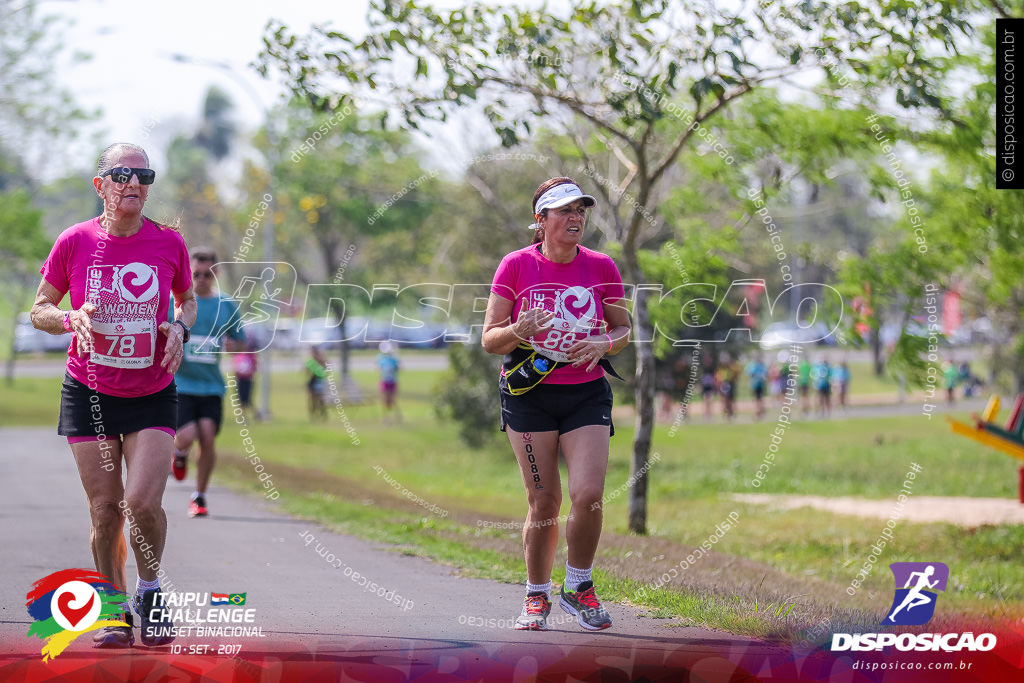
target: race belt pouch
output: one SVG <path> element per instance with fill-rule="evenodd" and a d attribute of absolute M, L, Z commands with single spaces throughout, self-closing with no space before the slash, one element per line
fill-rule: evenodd
<path fill-rule="evenodd" d="M 529 344 L 522 343 L 505 357 L 503 365 L 504 372 L 501 382 L 511 395 L 517 396 L 524 394 L 539 384 L 546 377 L 558 367 L 565 364 L 545 357 L 532 348 Z"/>
<path fill-rule="evenodd" d="M 510 353 L 505 356 L 503 364 L 504 373 L 500 381 L 500 385 L 513 395 L 518 396 L 526 393 L 538 385 L 553 371 L 566 363 L 550 359 L 536 351 L 531 345 L 523 342 Z M 625 381 L 618 374 L 606 358 L 602 358 L 597 365 L 616 378 Z"/>

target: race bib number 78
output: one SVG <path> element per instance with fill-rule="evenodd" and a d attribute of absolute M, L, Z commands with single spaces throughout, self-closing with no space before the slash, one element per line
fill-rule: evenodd
<path fill-rule="evenodd" d="M 151 366 L 154 360 L 155 346 L 155 320 L 139 320 L 114 323 L 92 322 L 94 344 L 91 359 L 97 364 L 112 367 L 137 369 Z"/>

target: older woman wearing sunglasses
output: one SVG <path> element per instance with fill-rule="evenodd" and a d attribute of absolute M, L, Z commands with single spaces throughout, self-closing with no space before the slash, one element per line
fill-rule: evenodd
<path fill-rule="evenodd" d="M 139 575 L 131 605 L 140 616 L 142 643 L 152 647 L 173 641 L 173 630 L 161 606 L 159 580 L 167 524 L 162 503 L 177 416 L 177 398 L 173 375 L 179 366 L 196 312 L 188 253 L 181 234 L 147 218 L 142 213 L 155 174 L 142 147 L 120 142 L 107 148 L 100 157 L 93 185 L 105 208 L 102 215 L 62 231 L 41 269 L 42 277 L 31 313 L 34 327 L 53 334 L 73 332 L 62 390 L 58 433 L 68 438 L 90 506 L 92 552 L 97 570 L 125 591 L 126 544 L 123 531 L 126 518 Z M 94 647 L 129 647 L 135 642 L 128 602 L 121 619 L 97 631 Z M 172 293 L 176 303 L 174 321 L 170 323 L 168 313 Z M 68 309 L 58 308 L 67 295 L 71 301 Z"/>

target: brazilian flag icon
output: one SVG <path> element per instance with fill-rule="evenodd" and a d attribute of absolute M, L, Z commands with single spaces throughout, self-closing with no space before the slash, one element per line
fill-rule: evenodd
<path fill-rule="evenodd" d="M 241 593 L 239 594 L 230 594 L 228 599 L 230 604 L 237 606 L 245 605 L 247 593 Z"/>

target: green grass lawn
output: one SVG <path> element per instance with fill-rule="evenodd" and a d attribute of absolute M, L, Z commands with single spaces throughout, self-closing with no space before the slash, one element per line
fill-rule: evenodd
<path fill-rule="evenodd" d="M 895 501 L 911 461 L 923 467 L 914 484 L 913 495 L 1016 497 L 1015 461 L 950 433 L 943 421 L 917 415 L 879 419 L 797 422 L 786 432 L 771 469 L 758 489 L 750 484 L 767 451 L 774 423 L 723 425 L 686 424 L 671 438 L 665 426 L 656 427 L 653 450 L 660 456 L 650 471 L 649 532 L 689 546 L 698 546 L 730 511 L 737 511 L 742 521 L 714 547 L 717 552 L 759 562 L 794 577 L 822 580 L 834 588 L 834 604 L 884 611 L 893 593 L 888 563 L 899 561 L 942 561 L 950 565 L 951 581 L 941 605 L 951 612 L 999 617 L 1021 613 L 1024 602 L 1024 569 L 1017 560 L 1024 546 L 1024 526 L 1005 525 L 966 529 L 947 524 L 918 524 L 901 521 L 854 602 L 846 601 L 845 592 L 884 526 L 884 521 L 802 510 L 782 511 L 732 501 L 730 493 L 847 495 Z M 249 425 L 253 441 L 270 473 L 275 465 L 319 471 L 354 482 L 362 489 L 384 495 L 395 493 L 378 472 L 384 472 L 423 499 L 444 509 L 477 511 L 485 519 L 521 519 L 526 510 L 521 481 L 507 442 L 498 440 L 478 450 L 460 443 L 452 426 L 439 420 L 430 399 L 437 372 L 404 371 L 401 376 L 402 425 L 383 425 L 377 403 L 343 406 L 353 432 L 348 434 L 338 414 L 329 408 L 327 423 L 309 422 L 301 374 L 274 375 L 273 423 Z M 357 499 L 307 489 L 283 491 L 281 504 L 292 513 L 320 520 L 339 530 L 397 544 L 404 550 L 446 561 L 476 575 L 511 581 L 524 580 L 522 557 L 479 547 L 487 531 L 422 511 L 390 510 L 364 504 Z M 660 590 L 640 602 L 658 614 L 683 616 L 687 622 L 758 635 L 799 630 L 799 621 L 818 619 L 830 597 L 812 596 L 818 607 L 797 608 L 785 619 L 764 614 L 755 590 L 738 586 L 735 595 Z M 55 424 L 60 379 L 20 379 L 0 391 L 0 424 Z M 623 424 L 612 441 L 605 511 L 605 531 L 627 535 L 627 493 L 632 427 Z M 638 585 L 627 572 L 601 573 L 602 594 L 614 600 L 634 597 Z M 241 436 L 228 411 L 218 445 L 225 458 L 242 453 Z M 247 489 L 258 486 L 244 466 L 223 467 L 217 475 Z M 376 373 L 354 373 L 369 398 L 375 397 Z"/>

